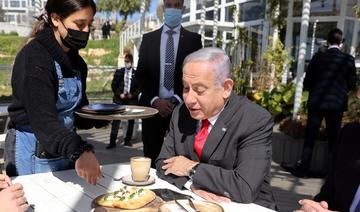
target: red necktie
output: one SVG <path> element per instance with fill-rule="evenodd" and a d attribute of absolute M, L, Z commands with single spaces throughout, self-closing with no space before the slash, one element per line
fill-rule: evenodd
<path fill-rule="evenodd" d="M 202 120 L 201 127 L 200 131 L 199 131 L 195 137 L 194 148 L 199 158 L 200 160 L 201 158 L 201 153 L 207 137 L 208 135 L 208 130 L 210 122 L 209 123 L 208 119 L 204 119 L 206 120 Z"/>

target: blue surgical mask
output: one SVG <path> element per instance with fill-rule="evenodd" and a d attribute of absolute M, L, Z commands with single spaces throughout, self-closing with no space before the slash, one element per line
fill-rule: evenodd
<path fill-rule="evenodd" d="M 165 8 L 164 14 L 165 22 L 166 25 L 172 28 L 177 26 L 181 24 L 182 18 L 182 10 L 173 8 Z"/>

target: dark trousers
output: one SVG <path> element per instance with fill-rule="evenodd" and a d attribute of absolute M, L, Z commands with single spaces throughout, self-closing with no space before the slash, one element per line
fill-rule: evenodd
<path fill-rule="evenodd" d="M 343 114 L 343 111 L 332 111 L 312 110 L 308 110 L 308 116 L 306 128 L 305 137 L 302 155 L 302 162 L 308 169 L 310 166 L 314 145 L 316 139 L 318 135 L 322 120 L 325 118 L 328 143 L 329 156 L 331 154 L 334 146 L 338 138 L 341 127 L 341 123 Z"/>
<path fill-rule="evenodd" d="M 169 128 L 169 124 L 171 116 L 167 117 L 168 118 L 163 118 L 159 115 L 154 116 L 154 117 L 142 120 L 142 134 L 143 146 L 144 156 L 147 157 L 151 158 L 151 165 L 154 169 L 155 167 L 155 161 L 159 154 L 163 143 L 164 142 L 164 138 Z"/>
<path fill-rule="evenodd" d="M 115 120 L 111 122 L 113 123 L 112 124 L 110 138 L 110 144 L 115 144 L 118 135 L 118 131 L 120 126 L 121 121 L 119 120 Z M 130 141 L 131 140 L 134 126 L 134 120 L 128 120 L 128 125 L 126 135 L 124 139 L 125 143 Z"/>

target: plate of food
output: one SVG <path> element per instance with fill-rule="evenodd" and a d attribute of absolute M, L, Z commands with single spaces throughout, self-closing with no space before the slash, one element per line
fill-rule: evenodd
<path fill-rule="evenodd" d="M 80 110 L 80 112 L 94 114 L 109 114 L 120 113 L 125 112 L 126 108 L 125 105 L 121 105 L 112 103 L 93 103 L 95 104 L 91 104 L 83 106 Z"/>
<path fill-rule="evenodd" d="M 92 202 L 92 207 L 97 209 L 99 208 L 103 208 L 107 211 L 122 211 L 143 212 L 157 212 L 159 207 L 165 202 L 161 198 L 157 197 L 155 193 L 149 189 L 132 186 L 121 186 L 118 190 L 101 195 L 95 198 Z"/>

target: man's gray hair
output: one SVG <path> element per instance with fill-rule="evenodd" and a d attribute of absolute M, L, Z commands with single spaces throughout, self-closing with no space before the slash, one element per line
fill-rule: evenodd
<path fill-rule="evenodd" d="M 213 70 L 215 74 L 216 78 L 216 85 L 221 86 L 224 82 L 226 79 L 231 78 L 231 64 L 230 60 L 225 51 L 222 50 L 218 48 L 210 47 L 206 47 L 208 48 L 203 48 L 199 50 L 188 55 L 185 59 L 183 64 L 183 68 L 187 63 L 194 62 L 202 62 L 209 63 L 213 64 Z"/>

